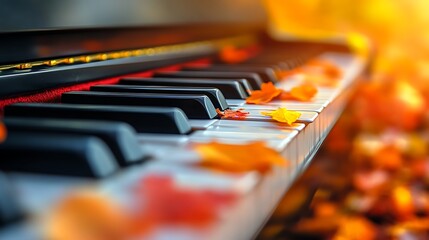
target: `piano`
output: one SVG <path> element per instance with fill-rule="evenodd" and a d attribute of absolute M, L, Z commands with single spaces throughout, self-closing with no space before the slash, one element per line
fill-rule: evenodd
<path fill-rule="evenodd" d="M 162 226 L 147 235 L 143 234 L 142 239 L 251 239 L 255 237 L 287 190 L 309 164 L 345 107 L 358 77 L 364 71 L 366 60 L 354 55 L 343 43 L 327 42 L 306 42 L 293 39 L 278 41 L 270 38 L 267 32 L 267 16 L 260 1 L 225 0 L 207 1 L 184 0 L 76 1 L 16 1 L 4 3 L 0 11 L 0 94 L 1 120 L 7 128 L 7 138 L 0 146 L 0 239 L 44 239 L 44 219 L 67 194 L 82 188 L 88 188 L 125 205 L 133 200 L 129 190 L 143 177 L 154 173 L 168 176 L 176 183 L 188 188 L 201 190 L 214 189 L 234 193 L 238 198 L 207 226 Z M 212 141 L 241 145 L 260 140 L 276 151 L 288 162 L 288 167 L 275 167 L 265 175 L 256 172 L 234 173 L 216 172 L 188 163 L 199 159 L 189 146 L 194 143 L 206 143 Z M 252 91 L 260 89 L 262 84 L 269 82 L 282 89 L 290 89 L 298 80 L 289 76 L 283 78 L 277 73 L 290 71 L 303 66 L 312 59 L 322 59 L 335 65 L 343 73 L 337 85 L 318 87 L 318 94 L 311 102 L 303 102 L 288 100 L 250 105 L 245 100 Z M 275 109 L 281 106 L 300 112 L 300 119 L 292 125 L 276 123 L 258 112 Z M 220 119 L 216 110 L 243 109 L 251 114 L 244 120 Z"/>

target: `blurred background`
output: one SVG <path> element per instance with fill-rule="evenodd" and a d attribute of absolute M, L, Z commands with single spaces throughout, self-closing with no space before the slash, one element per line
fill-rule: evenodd
<path fill-rule="evenodd" d="M 354 95 L 348 106 L 311 165 L 288 192 L 267 224 L 261 232 L 257 239 L 402 239 L 429 239 L 429 117 L 428 113 L 429 89 L 429 0 L 253 0 L 183 1 L 165 0 L 161 5 L 159 0 L 128 0 L 126 5 L 122 1 L 52 0 L 41 1 L 33 0 L 0 1 L 0 33 L 6 33 L 12 30 L 71 28 L 114 27 L 167 25 L 173 23 L 198 23 L 203 17 L 208 22 L 240 22 L 251 17 L 258 23 L 267 19 L 269 33 L 275 38 L 281 40 L 298 40 L 347 43 L 355 53 L 370 59 L 367 71 L 360 80 Z M 183 198 L 174 199 L 179 203 L 188 201 L 190 195 L 200 202 L 209 201 L 206 194 L 176 191 L 169 179 L 149 179 L 149 186 L 161 186 Z M 234 196 L 213 194 L 216 203 L 203 205 L 201 212 L 211 216 L 215 204 L 221 205 L 232 200 Z M 119 226 L 119 230 L 111 228 L 109 233 L 122 230 L 117 222 L 117 212 L 108 212 L 113 220 L 111 226 Z M 222 6 L 221 2 L 228 2 L 232 8 L 228 12 L 215 6 Z M 152 222 L 143 222 L 136 231 L 144 231 Z M 202 223 L 198 216 L 188 221 L 198 224 Z M 190 4 L 201 11 L 188 12 Z M 157 189 L 144 186 L 142 192 Z M 129 12 L 126 17 L 118 15 L 119 12 Z M 104 205 L 94 211 L 105 212 Z M 191 205 L 200 211 L 198 204 Z M 101 8 L 96 12 L 89 9 Z M 0 51 L 4 57 L 6 51 Z"/>
<path fill-rule="evenodd" d="M 429 135 L 428 126 L 429 35 L 429 2 L 422 0 L 361 0 L 357 1 L 343 0 L 264 0 L 268 14 L 271 34 L 279 39 L 302 38 L 312 41 L 346 41 L 357 53 L 371 57 L 370 65 L 346 111 L 330 134 L 321 151 L 305 174 L 285 197 L 273 217 L 260 235 L 261 239 L 429 239 L 429 169 L 428 146 Z"/>

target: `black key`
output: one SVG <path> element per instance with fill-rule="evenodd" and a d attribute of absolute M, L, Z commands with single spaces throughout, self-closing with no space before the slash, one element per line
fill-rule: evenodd
<path fill-rule="evenodd" d="M 125 78 L 120 80 L 120 84 L 130 85 L 151 86 L 173 86 L 196 87 L 212 87 L 220 89 L 224 96 L 228 99 L 246 99 L 249 95 L 240 84 L 237 80 L 220 81 L 216 80 L 200 79 L 188 79 L 166 78 Z"/>
<path fill-rule="evenodd" d="M 4 174 L 0 172 L 0 228 L 8 224 L 15 222 L 23 217 L 22 209 L 19 205 L 10 183 Z"/>
<path fill-rule="evenodd" d="M 155 93 L 133 93 L 111 92 L 76 91 L 74 92 L 69 92 L 62 94 L 62 102 L 66 103 L 87 104 L 114 105 L 137 106 L 146 106 L 169 107 L 177 107 L 183 110 L 190 119 L 212 119 L 218 116 L 215 108 L 208 97 L 204 95 L 157 94 Z"/>
<path fill-rule="evenodd" d="M 16 133 L 8 135 L 7 139 L 0 145 L 0 156 L 2 157 L 0 163 L 0 170 L 17 172 L 27 172 L 49 174 L 98 178 L 109 176 L 118 170 L 118 166 L 112 153 L 105 143 L 97 137 L 72 135 L 42 134 L 31 132 L 26 133 Z"/>
<path fill-rule="evenodd" d="M 177 72 L 160 72 L 153 75 L 154 77 L 169 78 L 183 78 L 181 79 L 193 78 L 202 79 L 200 78 L 211 79 L 224 79 L 231 80 L 231 79 L 240 81 L 242 86 L 246 91 L 259 90 L 263 81 L 257 74 L 253 73 L 228 72 L 216 72 L 194 71 L 196 72 L 188 71 L 181 71 Z"/>
<path fill-rule="evenodd" d="M 177 108 L 138 107 L 126 106 L 110 106 L 90 105 L 68 104 L 53 104 L 31 103 L 19 103 L 10 105 L 5 107 L 5 116 L 11 116 L 45 118 L 80 119 L 109 120 L 126 122 L 135 128 L 137 132 L 146 133 L 158 133 L 181 134 L 189 133 L 192 129 L 184 112 Z"/>
<path fill-rule="evenodd" d="M 128 124 L 121 122 L 110 122 L 102 121 L 82 120 L 48 119 L 24 118 L 15 118 L 5 118 L 4 122 L 8 130 L 9 135 L 18 132 L 51 133 L 80 135 L 89 136 L 96 136 L 106 143 L 118 161 L 118 165 L 125 166 L 140 162 L 149 157 L 140 147 L 138 141 L 135 130 Z"/>
<path fill-rule="evenodd" d="M 186 67 L 181 70 L 188 71 L 207 71 L 214 72 L 212 71 L 227 72 L 236 72 L 255 73 L 259 75 L 262 80 L 262 81 L 267 82 L 277 83 L 278 80 L 276 74 L 275 69 L 270 67 L 266 67 L 247 65 L 235 65 L 229 64 L 231 65 L 223 64 L 220 64 L 216 65 L 212 65 L 205 67 Z"/>
<path fill-rule="evenodd" d="M 229 107 L 224 96 L 220 90 L 216 88 L 202 87 L 186 87 L 150 86 L 141 86 L 119 85 L 99 85 L 91 87 L 91 91 L 110 92 L 149 93 L 177 94 L 202 94 L 208 96 L 215 107 L 224 110 Z"/>

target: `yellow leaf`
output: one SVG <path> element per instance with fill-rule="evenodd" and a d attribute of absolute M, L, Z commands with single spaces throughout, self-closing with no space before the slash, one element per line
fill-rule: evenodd
<path fill-rule="evenodd" d="M 276 110 L 268 112 L 261 112 L 262 115 L 272 117 L 272 119 L 277 120 L 275 121 L 286 123 L 290 125 L 297 121 L 298 119 L 301 115 L 301 113 L 294 111 L 286 110 L 288 109 L 284 108 L 281 107 Z"/>

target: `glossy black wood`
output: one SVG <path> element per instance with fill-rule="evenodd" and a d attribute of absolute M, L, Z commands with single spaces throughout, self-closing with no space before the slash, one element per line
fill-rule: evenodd
<path fill-rule="evenodd" d="M 12 116 L 19 117 L 44 118 L 75 119 L 109 120 L 126 122 L 135 128 L 137 132 L 144 133 L 160 133 L 183 134 L 189 133 L 192 129 L 184 112 L 177 108 L 142 107 L 122 106 L 107 106 L 93 105 L 71 104 L 51 104 L 29 103 L 19 103 L 10 105 L 5 107 L 5 116 L 8 117 Z"/>
<path fill-rule="evenodd" d="M 124 78 L 120 80 L 120 84 L 128 85 L 149 86 L 169 86 L 198 87 L 212 87 L 220 89 L 222 93 L 226 98 L 237 99 L 244 99 L 248 97 L 248 94 L 241 85 L 239 81 L 235 80 L 222 81 L 205 79 L 188 79 L 166 78 Z"/>
<path fill-rule="evenodd" d="M 212 119 L 218 116 L 214 107 L 209 98 L 205 95 L 168 94 L 158 93 L 136 93 L 114 92 L 77 91 L 70 92 L 62 94 L 62 102 L 67 103 L 87 104 L 112 105 L 135 106 L 173 107 L 180 108 L 190 119 Z"/>
<path fill-rule="evenodd" d="M 99 85 L 90 87 L 91 91 L 110 92 L 118 92 L 141 93 L 152 93 L 175 94 L 202 94 L 208 96 L 212 102 L 215 107 L 221 110 L 225 110 L 229 107 L 224 96 L 220 90 L 216 88 L 202 87 L 180 87 L 158 86 L 142 86 L 120 85 Z"/>

